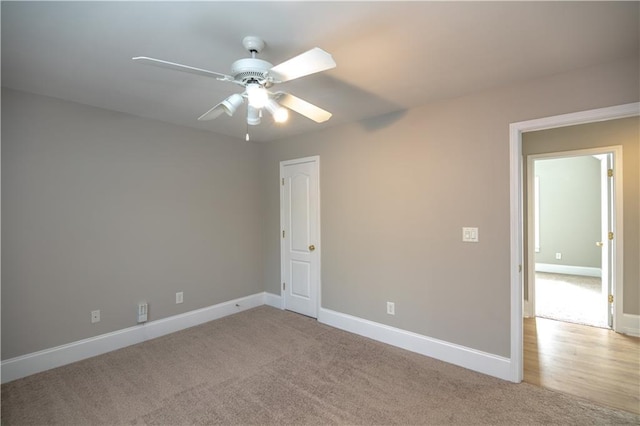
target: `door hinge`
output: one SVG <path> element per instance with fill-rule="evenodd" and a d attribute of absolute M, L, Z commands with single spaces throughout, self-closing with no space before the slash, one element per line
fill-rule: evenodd
<path fill-rule="evenodd" d="M 608 177 L 613 177 L 613 169 L 608 169 L 607 172 Z"/>
<path fill-rule="evenodd" d="M 284 185 L 284 178 L 282 178 L 281 183 L 283 187 Z"/>
<path fill-rule="evenodd" d="M 612 304 L 614 300 L 614 297 L 611 293 L 608 297 L 608 301 L 611 305 Z"/>
<path fill-rule="evenodd" d="M 286 290 L 286 284 L 287 283 L 283 282 L 283 290 Z"/>
<path fill-rule="evenodd" d="M 522 272 L 522 264 L 519 264 L 518 267 L 518 272 Z"/>
<path fill-rule="evenodd" d="M 285 230 L 282 230 L 282 238 L 285 238 Z"/>
<path fill-rule="evenodd" d="M 608 234 L 608 238 L 609 240 L 613 240 L 614 238 L 614 234 L 613 232 L 609 232 Z"/>

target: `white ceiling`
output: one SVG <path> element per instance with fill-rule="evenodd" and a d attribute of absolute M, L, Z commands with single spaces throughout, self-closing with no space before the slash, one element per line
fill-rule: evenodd
<path fill-rule="evenodd" d="M 267 119 L 251 130 L 253 141 L 268 141 L 399 111 L 441 99 L 624 58 L 639 57 L 639 2 L 2 2 L 2 86 L 242 138 L 247 125 L 242 113 L 207 122 L 197 122 L 197 117 L 240 88 L 235 85 L 200 76 L 132 63 L 132 56 L 149 56 L 229 74 L 231 62 L 248 55 L 240 43 L 245 35 L 257 35 L 268 43 L 260 58 L 276 64 L 318 45 L 333 55 L 337 68 L 282 84 L 278 87 L 334 113 L 332 119 L 320 125 L 294 113 L 286 125 L 274 125 Z"/>

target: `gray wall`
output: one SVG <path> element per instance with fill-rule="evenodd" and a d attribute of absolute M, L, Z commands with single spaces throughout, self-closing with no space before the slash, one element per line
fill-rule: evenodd
<path fill-rule="evenodd" d="M 321 158 L 322 306 L 498 355 L 510 356 L 509 122 L 638 101 L 638 60 L 627 60 L 452 99 L 362 122 L 262 145 L 246 144 L 211 134 L 51 99 L 9 91 L 3 91 L 2 146 L 2 359 L 134 325 L 136 303 L 144 297 L 151 303 L 151 320 L 265 290 L 280 294 L 279 204 L 278 167 L 281 160 L 319 154 Z M 461 226 L 479 226 L 479 244 L 461 243 Z M 103 321 L 96 326 L 89 323 L 89 310 L 102 309 Z M 385 301 L 396 302 L 396 316 L 385 315 Z M 174 305 L 174 293 L 185 291 L 185 305 Z"/>
<path fill-rule="evenodd" d="M 523 137 L 523 155 L 539 154 L 618 145 L 622 145 L 623 157 L 623 224 L 624 228 L 623 289 L 624 296 L 623 311 L 628 314 L 640 315 L 640 245 L 640 120 L 637 116 L 629 118 L 525 133 Z"/>
<path fill-rule="evenodd" d="M 502 356 L 510 355 L 510 275 L 509 124 L 513 122 L 637 101 L 639 80 L 636 60 L 587 69 L 435 103 L 399 113 L 264 145 L 264 191 L 268 194 L 265 219 L 266 291 L 279 294 L 279 246 L 278 161 L 312 155 L 321 155 L 322 307 L 367 319 Z M 479 226 L 479 244 L 461 243 L 462 226 Z M 396 316 L 386 315 L 385 301 L 395 301 Z"/>
<path fill-rule="evenodd" d="M 595 241 L 601 241 L 601 161 L 591 156 L 539 160 L 535 160 L 535 174 L 539 180 L 539 221 L 540 251 L 535 254 L 535 262 L 540 263 L 597 268 L 601 267 L 601 249 L 595 245 Z M 555 253 L 562 253 L 562 259 L 556 260 Z"/>
<path fill-rule="evenodd" d="M 202 132 L 81 105 L 9 90 L 2 90 L 2 360 L 135 325 L 137 302 L 148 301 L 151 321 L 262 291 L 261 210 L 258 151 L 253 145 Z M 90 310 L 101 309 L 101 323 L 90 324 Z M 175 292 L 184 291 L 184 304 L 175 305 Z"/>

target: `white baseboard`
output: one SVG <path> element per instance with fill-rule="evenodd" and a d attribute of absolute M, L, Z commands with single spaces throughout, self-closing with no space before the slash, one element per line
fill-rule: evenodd
<path fill-rule="evenodd" d="M 465 347 L 404 330 L 349 315 L 322 308 L 319 311 L 318 321 L 331 326 L 414 352 L 485 374 L 512 381 L 513 377 L 511 370 L 511 359 Z"/>
<path fill-rule="evenodd" d="M 4 383 L 34 374 L 149 340 L 255 307 L 265 305 L 281 309 L 283 301 L 281 296 L 263 292 L 174 316 L 52 348 L 6 360 L 1 362 L 1 382 Z M 507 380 L 512 380 L 510 359 L 458 345 L 327 309 L 319 308 L 318 322 L 414 352 L 479 372 Z M 627 315 L 629 320 L 623 326 L 627 334 L 638 335 L 640 317 Z"/>
<path fill-rule="evenodd" d="M 280 295 L 276 295 L 271 293 L 265 292 L 265 303 L 266 305 L 280 309 L 284 309 L 283 303 L 283 299 Z"/>
<path fill-rule="evenodd" d="M 640 315 L 636 315 L 623 313 L 619 321 L 619 324 L 617 324 L 616 329 L 617 332 L 636 337 L 640 337 Z"/>
<path fill-rule="evenodd" d="M 561 274 L 574 275 L 596 277 L 602 277 L 602 271 L 600 268 L 563 265 L 555 264 L 535 263 L 535 271 L 538 272 L 556 273 Z"/>
<path fill-rule="evenodd" d="M 421 335 L 345 314 L 319 307 L 318 321 L 325 324 L 395 346 L 479 372 L 508 380 L 512 380 L 511 365 L 511 359 L 502 357 Z M 283 297 L 270 293 L 265 293 L 265 304 L 283 310 Z"/>
<path fill-rule="evenodd" d="M 99 355 L 207 322 L 242 311 L 265 304 L 268 294 L 263 292 L 214 305 L 204 308 L 169 317 L 63 345 L 9 359 L 1 362 L 1 382 L 4 383 L 54 368 Z"/>

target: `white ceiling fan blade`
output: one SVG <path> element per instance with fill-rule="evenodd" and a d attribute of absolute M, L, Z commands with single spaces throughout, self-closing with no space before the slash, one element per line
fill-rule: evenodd
<path fill-rule="evenodd" d="M 326 122 L 333 115 L 327 111 L 320 108 L 297 97 L 286 93 L 280 92 L 277 100 L 281 105 L 294 111 L 318 123 Z"/>
<path fill-rule="evenodd" d="M 334 68 L 336 64 L 331 55 L 325 51 L 316 47 L 273 67 L 269 70 L 269 74 L 276 82 L 286 82 L 304 76 L 323 71 L 329 69 Z"/>
<path fill-rule="evenodd" d="M 223 113 L 225 112 L 225 109 L 221 102 L 206 112 L 201 116 L 198 119 L 198 121 L 205 121 L 212 120 L 218 117 Z"/>
<path fill-rule="evenodd" d="M 211 71 L 189 66 L 153 58 L 145 57 L 133 57 L 131 60 L 144 64 L 156 66 L 160 67 L 204 76 L 218 78 L 216 79 L 227 81 L 234 81 L 233 77 L 223 74 Z"/>

